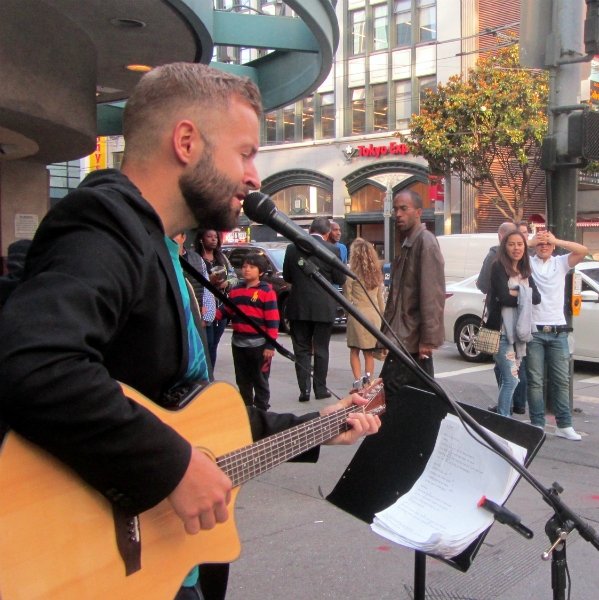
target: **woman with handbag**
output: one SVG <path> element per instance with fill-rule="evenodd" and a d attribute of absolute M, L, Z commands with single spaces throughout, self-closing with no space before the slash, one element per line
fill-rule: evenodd
<path fill-rule="evenodd" d="M 361 238 L 357 238 L 350 246 L 350 268 L 364 285 L 366 293 L 357 281 L 348 279 L 343 288 L 343 294 L 372 324 L 380 329 L 381 319 L 373 306 L 373 301 L 378 307 L 382 314 L 385 308 L 383 297 L 383 278 L 376 251 L 371 243 Z M 348 315 L 347 330 L 347 344 L 350 349 L 350 363 L 355 381 L 361 379 L 361 370 L 360 351 L 364 354 L 365 374 L 372 376 L 374 371 L 374 361 L 373 352 L 376 346 L 376 339 L 350 315 Z"/>
<path fill-rule="evenodd" d="M 195 239 L 195 250 L 204 260 L 209 276 L 210 282 L 226 295 L 238 282 L 235 271 L 221 249 L 222 242 L 220 234 L 214 230 L 198 230 Z M 217 348 L 227 323 L 227 319 L 215 320 L 206 326 L 210 359 L 214 370 L 217 356 Z M 216 309 L 222 309 L 222 303 L 217 300 Z"/>
<path fill-rule="evenodd" d="M 494 357 L 500 372 L 500 384 L 497 413 L 509 417 L 513 394 L 518 382 L 518 368 L 522 359 L 526 354 L 526 343 L 532 340 L 532 332 L 536 329 L 532 319 L 532 304 L 538 304 L 542 301 L 540 294 L 532 277 L 526 238 L 520 231 L 513 231 L 503 237 L 496 257 L 491 269 L 491 285 L 487 299 L 488 313 L 486 328 L 500 333 L 499 348 Z"/>

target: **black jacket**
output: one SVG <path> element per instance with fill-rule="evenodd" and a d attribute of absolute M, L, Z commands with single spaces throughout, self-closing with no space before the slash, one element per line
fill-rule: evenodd
<path fill-rule="evenodd" d="M 478 277 L 476 283 L 477 288 L 484 294 L 488 294 L 490 289 L 491 279 L 491 268 L 497 254 L 499 246 L 498 245 L 490 248 L 489 252 L 485 258 Z"/>
<path fill-rule="evenodd" d="M 303 255 L 294 244 L 289 244 L 286 250 L 283 268 L 283 279 L 292 285 L 286 309 L 286 317 L 291 320 L 301 320 L 319 322 L 334 322 L 337 308 L 337 301 L 330 296 L 316 283 L 303 273 L 297 263 L 298 259 Z M 317 265 L 322 275 L 331 283 L 341 286 L 345 283 L 346 277 L 342 272 L 334 268 L 315 257 L 310 257 L 311 261 Z M 340 258 L 340 250 L 336 245 L 325 242 L 319 235 L 313 235 L 315 239 Z"/>
<path fill-rule="evenodd" d="M 490 274 L 490 288 L 487 299 L 488 319 L 487 317 L 486 326 L 497 331 L 501 329 L 501 309 L 503 306 L 518 307 L 518 297 L 510 294 L 508 286 L 509 277 L 502 263 L 497 261 L 492 264 Z M 532 303 L 537 306 L 541 301 L 541 296 L 532 275 L 528 279 L 529 286 L 532 288 Z"/>
<path fill-rule="evenodd" d="M 168 496 L 179 483 L 189 463 L 191 445 L 147 410 L 126 398 L 116 380 L 124 382 L 156 402 L 185 375 L 188 359 L 186 324 L 179 288 L 159 217 L 128 178 L 114 169 L 91 173 L 76 191 L 63 198 L 42 221 L 28 255 L 23 284 L 12 294 L 0 317 L 0 418 L 19 433 L 49 451 L 71 467 L 92 486 L 133 514 L 150 508 Z M 290 415 L 266 415 L 255 411 L 250 414 L 253 435 L 261 437 L 314 417 L 309 414 L 300 419 Z"/>

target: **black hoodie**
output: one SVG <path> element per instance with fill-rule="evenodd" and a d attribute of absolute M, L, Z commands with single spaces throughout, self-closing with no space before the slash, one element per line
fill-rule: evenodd
<path fill-rule="evenodd" d="M 185 473 L 191 454 L 190 444 L 150 412 L 125 397 L 117 381 L 126 383 L 156 402 L 185 375 L 188 359 L 186 324 L 180 292 L 159 216 L 127 177 L 115 169 L 92 172 L 75 191 L 63 198 L 42 220 L 28 255 L 23 280 L 0 315 L 0 418 L 13 429 L 71 466 L 84 480 L 132 515 L 156 505 L 173 491 Z M 254 438 L 279 431 L 315 415 L 297 419 L 291 415 L 250 414 Z"/>

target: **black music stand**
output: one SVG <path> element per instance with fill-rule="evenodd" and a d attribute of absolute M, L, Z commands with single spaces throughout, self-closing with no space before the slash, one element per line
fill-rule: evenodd
<path fill-rule="evenodd" d="M 372 523 L 375 513 L 383 510 L 396 502 L 398 498 L 408 492 L 423 472 L 435 445 L 441 422 L 450 410 L 445 402 L 432 393 L 411 387 L 403 387 L 395 398 L 386 397 L 386 413 L 380 417 L 383 425 L 378 434 L 365 438 L 349 465 L 331 493 L 325 498 L 331 503 L 368 524 Z M 460 403 L 463 408 L 483 426 L 500 436 L 527 449 L 526 466 L 530 464 L 545 439 L 545 433 L 534 426 L 501 416 L 479 408 Z M 469 569 L 487 533 L 488 528 L 463 552 L 448 560 L 430 555 L 463 572 Z M 425 598 L 425 553 L 416 551 L 415 598 Z"/>

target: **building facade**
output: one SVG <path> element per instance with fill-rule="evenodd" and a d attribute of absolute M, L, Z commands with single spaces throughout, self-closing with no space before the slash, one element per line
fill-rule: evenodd
<path fill-rule="evenodd" d="M 262 178 L 262 191 L 270 195 L 280 210 L 305 227 L 315 216 L 325 215 L 338 221 L 342 227 L 345 241 L 350 242 L 359 236 L 371 241 L 383 259 L 385 232 L 384 204 L 389 188 L 393 195 L 404 189 L 414 189 L 422 195 L 424 204 L 423 220 L 433 232 L 442 226 L 442 195 L 436 186 L 430 187 L 426 160 L 410 155 L 397 136 L 408 132 L 411 115 L 419 111 L 420 102 L 427 89 L 435 90 L 437 83 L 461 71 L 461 38 L 460 0 L 340 0 L 336 7 L 341 35 L 333 69 L 325 82 L 310 96 L 294 104 L 264 114 L 261 133 L 262 146 L 256 161 Z M 460 231 L 460 213 L 459 194 L 454 194 L 454 231 Z M 263 239 L 273 233 L 252 225 L 251 239 Z"/>

